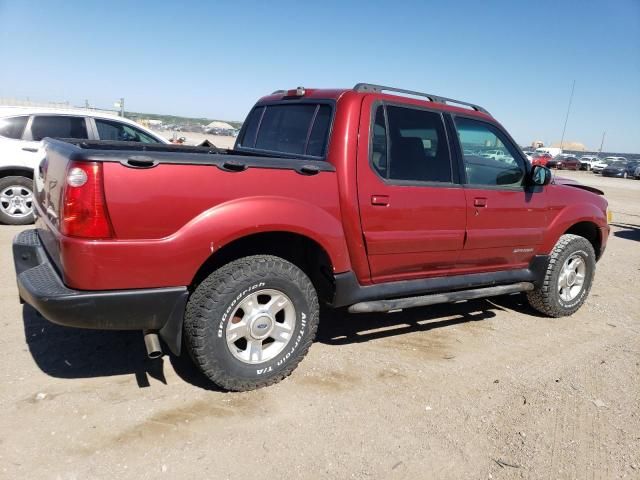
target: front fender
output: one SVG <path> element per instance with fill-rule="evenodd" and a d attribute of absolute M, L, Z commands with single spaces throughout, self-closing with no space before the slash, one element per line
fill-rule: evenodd
<path fill-rule="evenodd" d="M 593 203 L 581 203 L 556 207 L 551 209 L 552 214 L 550 222 L 543 238 L 541 253 L 550 253 L 561 235 L 568 231 L 572 226 L 582 222 L 589 222 L 595 224 L 598 228 L 598 233 L 602 236 L 603 229 L 607 229 L 606 208 L 606 201 L 603 208 Z M 601 243 L 607 240 L 600 237 Z"/>

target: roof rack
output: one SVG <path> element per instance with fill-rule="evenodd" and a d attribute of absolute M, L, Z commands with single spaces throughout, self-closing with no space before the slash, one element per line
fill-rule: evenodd
<path fill-rule="evenodd" d="M 380 93 L 387 91 L 408 95 L 424 97 L 428 98 L 430 101 L 445 104 L 456 104 L 466 106 L 476 111 L 490 115 L 488 111 L 482 107 L 477 105 L 462 101 L 431 94 L 385 86 L 363 83 L 358 83 L 353 88 L 354 91 L 359 92 L 371 92 Z"/>

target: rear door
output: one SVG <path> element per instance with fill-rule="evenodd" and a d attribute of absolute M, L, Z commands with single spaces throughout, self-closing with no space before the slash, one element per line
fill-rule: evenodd
<path fill-rule="evenodd" d="M 372 95 L 364 99 L 360 125 L 372 126 L 367 133 L 361 131 L 358 154 L 358 193 L 363 234 L 366 246 L 372 281 L 381 282 L 446 275 L 455 265 L 463 245 L 465 225 L 465 194 L 458 181 L 458 171 L 452 167 L 452 158 L 442 113 L 409 104 L 398 104 L 376 101 Z"/>
<path fill-rule="evenodd" d="M 546 202 L 543 187 L 526 186 L 526 161 L 508 136 L 494 124 L 473 118 L 455 115 L 454 122 L 460 144 L 463 170 L 461 174 L 465 176 L 465 188 L 467 219 L 466 241 L 458 265 L 459 273 L 470 273 L 510 268 L 521 268 L 529 264 L 542 243 L 544 230 L 547 223 Z M 482 155 L 487 149 L 500 150 L 503 154 L 494 158 L 488 158 Z"/>

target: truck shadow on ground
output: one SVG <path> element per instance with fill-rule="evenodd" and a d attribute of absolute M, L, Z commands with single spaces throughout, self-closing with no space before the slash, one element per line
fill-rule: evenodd
<path fill-rule="evenodd" d="M 441 304 L 410 309 L 394 313 L 350 314 L 344 309 L 323 311 L 316 341 L 331 345 L 340 345 L 365 342 L 416 332 L 427 332 L 431 330 L 466 323 L 490 319 L 496 316 L 495 311 L 513 310 L 535 316 L 541 316 L 526 303 L 526 296 L 517 294 L 451 304 Z"/>
<path fill-rule="evenodd" d="M 26 343 L 35 362 L 44 373 L 57 378 L 80 378 L 101 377 L 128 374 L 134 374 L 140 388 L 149 386 L 148 376 L 165 383 L 162 360 L 147 360 L 142 333 L 137 331 L 104 331 L 77 329 L 60 326 L 51 323 L 41 316 L 31 306 L 23 305 L 23 318 Z"/>
<path fill-rule="evenodd" d="M 640 241 L 640 226 L 632 224 L 624 223 L 613 223 L 610 225 L 621 229 L 613 232 L 613 235 L 619 238 L 635 241 Z"/>
<path fill-rule="evenodd" d="M 30 352 L 37 365 L 44 373 L 57 378 L 87 378 L 134 374 L 139 388 L 150 386 L 148 377 L 154 378 L 166 384 L 163 359 L 151 360 L 147 359 L 141 332 L 84 330 L 59 326 L 51 323 L 42 317 L 32 308 L 25 304 L 23 311 L 25 338 Z M 322 318 L 316 341 L 328 345 L 340 345 L 373 341 L 382 338 L 447 327 L 453 325 L 490 319 L 496 316 L 496 311 L 512 310 L 530 315 L 538 314 L 527 305 L 525 295 L 511 295 L 485 300 L 477 300 L 455 304 L 445 304 L 413 309 L 391 314 L 384 313 L 370 314 L 349 314 L 345 309 L 335 310 L 323 309 Z M 203 389 L 219 391 L 191 362 L 187 353 L 183 352 L 181 358 L 170 354 L 166 357 L 179 377 L 186 382 Z"/>

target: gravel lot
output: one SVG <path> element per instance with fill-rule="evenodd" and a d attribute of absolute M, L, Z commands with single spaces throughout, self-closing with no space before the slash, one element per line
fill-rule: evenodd
<path fill-rule="evenodd" d="M 146 360 L 140 332 L 99 332 L 68 329 L 52 325 L 18 302 L 9 243 L 20 228 L 0 226 L 0 321 L 3 326 L 0 399 L 0 477 L 9 479 L 162 478 L 303 478 L 316 479 L 357 478 L 480 478 L 583 479 L 640 478 L 640 181 L 602 178 L 587 172 L 561 173 L 605 190 L 614 214 L 613 230 L 589 300 L 574 317 L 560 319 L 541 318 L 524 305 L 520 295 L 412 310 L 395 314 L 354 316 L 335 312 L 323 316 L 319 339 L 293 376 L 274 387 L 241 394 L 213 391 L 185 359 Z"/>

